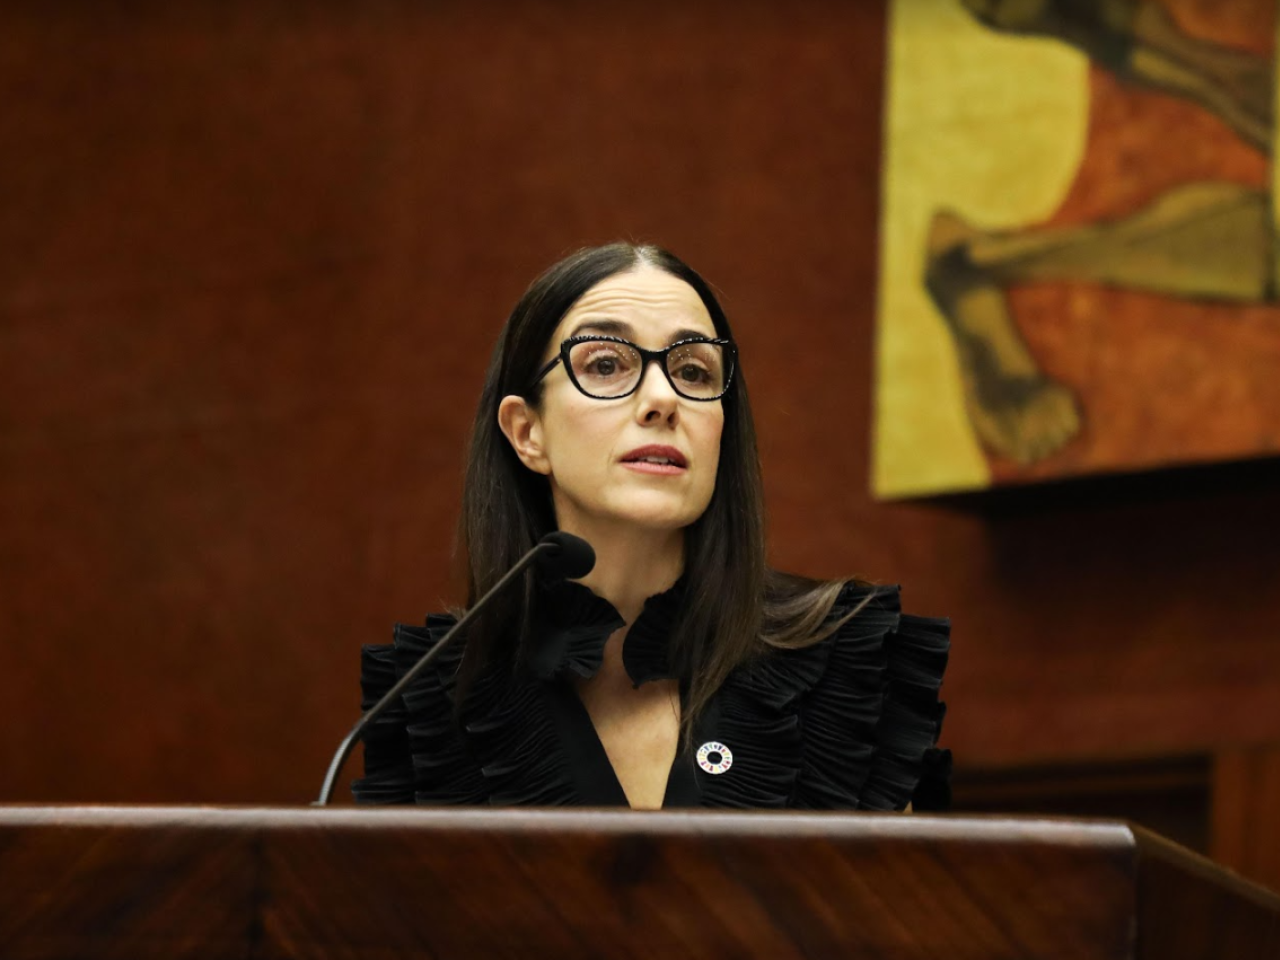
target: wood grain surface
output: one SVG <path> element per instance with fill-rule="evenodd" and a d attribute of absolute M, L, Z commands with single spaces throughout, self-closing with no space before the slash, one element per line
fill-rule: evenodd
<path fill-rule="evenodd" d="M 1213 771 L 1212 844 L 1210 853 L 1214 860 L 1274 890 L 1280 890 L 1280 798 L 1280 743 L 1248 749 L 1223 750 L 1215 759 Z"/>
<path fill-rule="evenodd" d="M 293 809 L 0 807 L 0 955 L 15 960 L 76 958 L 353 957 L 872 957 L 968 960 L 1108 960 L 1269 955 L 1220 952 L 1217 943 L 1259 951 L 1280 946 L 1280 900 L 1171 845 L 1122 823 L 875 815 Z"/>

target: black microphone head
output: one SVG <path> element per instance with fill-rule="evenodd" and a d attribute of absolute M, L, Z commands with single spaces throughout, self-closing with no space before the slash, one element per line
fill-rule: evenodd
<path fill-rule="evenodd" d="M 552 549 L 542 551 L 539 561 L 546 574 L 555 579 L 578 579 L 586 575 L 593 569 L 595 562 L 595 552 L 588 542 L 581 538 L 562 531 L 555 531 L 545 536 L 539 541 L 539 545 L 550 545 Z"/>

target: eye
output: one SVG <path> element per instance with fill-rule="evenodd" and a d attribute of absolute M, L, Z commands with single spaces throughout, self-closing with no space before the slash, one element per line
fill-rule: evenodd
<path fill-rule="evenodd" d="M 687 360 L 681 363 L 678 368 L 673 371 L 673 376 L 685 382 L 692 383 L 706 383 L 710 378 L 710 372 L 697 361 Z"/>
<path fill-rule="evenodd" d="M 668 358 L 668 369 L 672 378 L 683 384 L 700 387 L 718 384 L 723 366 L 723 362 L 719 348 L 715 345 L 703 343 L 692 343 L 672 352 Z"/>
<path fill-rule="evenodd" d="M 603 356 L 599 356 L 592 359 L 588 364 L 588 370 L 602 376 L 608 376 L 616 372 L 618 362 L 616 357 Z"/>
<path fill-rule="evenodd" d="M 601 342 L 587 342 L 575 346 L 572 355 L 572 361 L 575 372 L 582 376 L 598 380 L 613 380 L 625 375 L 634 367 L 634 361 L 627 349 L 623 345 Z"/>

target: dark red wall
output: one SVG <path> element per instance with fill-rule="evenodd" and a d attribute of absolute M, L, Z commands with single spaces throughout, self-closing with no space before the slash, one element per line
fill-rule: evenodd
<path fill-rule="evenodd" d="M 762 433 L 775 564 L 804 572 L 904 582 L 911 608 L 955 618 L 947 736 L 963 766 L 1153 756 L 1280 743 L 1280 507 L 1274 473 L 1237 472 L 984 502 L 981 509 L 872 502 L 867 491 L 885 22 L 880 3 L 448 3 L 292 4 L 281 1 L 159 6 L 5 4 L 0 20 L 0 570 L 0 800 L 298 802 L 314 794 L 331 748 L 355 717 L 358 647 L 457 595 L 450 567 L 463 447 L 491 340 L 526 282 L 572 247 L 621 237 L 657 241 L 677 251 L 718 284 L 738 334 Z"/>

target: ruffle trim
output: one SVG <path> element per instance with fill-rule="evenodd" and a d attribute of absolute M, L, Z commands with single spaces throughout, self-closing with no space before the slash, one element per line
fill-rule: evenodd
<path fill-rule="evenodd" d="M 949 653 L 949 621 L 901 614 L 899 588 L 850 585 L 842 591 L 830 615 L 838 619 L 857 611 L 827 639 L 804 649 L 776 651 L 739 669 L 726 681 L 697 725 L 729 745 L 743 744 L 729 776 L 698 775 L 701 803 L 710 807 L 848 809 L 945 809 L 949 802 L 950 752 L 935 748 L 946 709 L 938 696 Z M 352 786 L 359 803 L 562 805 L 577 802 L 567 758 L 539 685 L 488 670 L 473 686 L 459 724 L 452 693 L 463 645 L 443 654 L 365 736 L 365 776 Z M 548 604 L 547 653 L 534 672 L 546 679 L 568 672 L 590 677 L 599 667 L 604 641 L 622 622 L 613 607 L 580 585 Z M 393 644 L 363 647 L 361 685 L 366 710 L 454 624 L 451 617 L 431 616 L 424 627 L 396 626 Z M 622 656 L 634 683 L 667 676 L 666 642 L 683 598 L 675 588 L 650 600 L 629 632 Z"/>
<path fill-rule="evenodd" d="M 374 725 L 380 733 L 365 736 L 365 777 L 352 785 L 357 802 L 370 803 L 478 804 L 488 802 L 488 787 L 459 733 L 453 707 L 452 689 L 461 654 L 460 648 L 451 648 L 418 677 Z M 453 625 L 453 617 L 432 615 L 423 627 L 396 624 L 391 645 L 366 646 L 362 650 L 362 686 L 367 708 L 383 696 Z"/>
<path fill-rule="evenodd" d="M 934 749 L 941 732 L 946 706 L 938 697 L 949 654 L 949 620 L 902 615 L 886 646 L 887 694 L 877 733 L 879 747 L 859 801 L 859 808 L 884 810 L 901 809 L 913 801 L 921 809 L 935 809 L 943 787 L 937 778 L 949 773 L 950 753 L 940 754 Z M 927 787 L 917 798 L 922 783 Z"/>
<path fill-rule="evenodd" d="M 945 708 L 937 699 L 949 649 L 949 621 L 902 615 L 899 588 L 849 585 L 841 593 L 830 615 L 837 620 L 853 614 L 830 637 L 805 649 L 778 651 L 736 672 L 724 685 L 698 728 L 729 745 L 742 744 L 729 775 L 699 775 L 703 805 L 715 807 L 780 807 L 822 809 L 903 809 L 910 802 L 918 809 L 944 809 L 949 803 L 950 753 L 935 749 Z"/>
<path fill-rule="evenodd" d="M 402 699 L 388 708 L 365 732 L 363 737 L 365 777 L 353 781 L 352 790 L 357 802 L 367 804 L 397 804 L 412 803 L 414 799 L 414 780 L 404 708 Z M 361 652 L 361 710 L 366 713 L 387 693 L 397 680 L 393 644 L 363 645 Z"/>
<path fill-rule="evenodd" d="M 912 803 L 919 785 L 929 782 L 921 807 L 940 800 L 944 791 L 937 778 L 949 775 L 949 755 L 935 750 L 946 708 L 938 697 L 948 658 L 950 625 L 947 619 L 918 617 L 901 613 L 899 587 L 849 586 L 842 592 L 836 611 L 865 606 L 834 635 L 831 665 L 805 705 L 803 719 L 807 728 L 805 766 L 799 805 L 817 807 L 848 804 L 851 797 L 858 809 L 900 810 Z M 830 762 L 832 757 L 844 757 L 844 764 Z"/>
<path fill-rule="evenodd" d="M 528 657 L 529 666 L 536 677 L 547 680 L 571 673 L 580 677 L 593 677 L 602 664 L 604 647 L 610 635 L 626 623 L 612 605 L 581 584 L 571 581 L 562 581 L 546 590 L 538 616 L 537 647 Z M 668 649 L 671 626 L 677 620 L 683 600 L 682 581 L 670 589 L 647 599 L 643 609 L 628 631 L 623 646 L 623 665 L 636 687 L 651 680 L 671 678 Z"/>
<path fill-rule="evenodd" d="M 488 671 L 473 685 L 460 718 L 455 708 L 454 694 L 456 674 L 462 658 L 462 643 L 447 650 L 403 692 L 400 703 L 389 709 L 376 725 L 380 735 L 366 739 L 366 776 L 352 785 L 358 802 L 478 805 L 564 805 L 573 801 L 572 781 L 551 720 L 536 684 L 512 682 L 497 671 Z M 397 624 L 392 645 L 367 647 L 362 652 L 362 686 L 369 705 L 376 701 L 455 625 L 452 616 L 431 615 L 423 628 Z"/>
<path fill-rule="evenodd" d="M 678 622 L 684 600 L 684 582 L 683 577 L 670 589 L 647 599 L 641 612 L 628 630 L 623 646 L 622 656 L 624 668 L 635 687 L 651 681 L 674 678 L 670 667 L 669 642 L 673 625 Z"/>
<path fill-rule="evenodd" d="M 546 589 L 541 599 L 537 645 L 528 655 L 528 663 L 533 674 L 540 679 L 549 680 L 569 672 L 583 678 L 593 676 L 602 666 L 604 646 L 610 634 L 625 624 L 623 619 L 609 602 L 599 597 L 588 588 L 573 581 L 563 581 Z"/>

